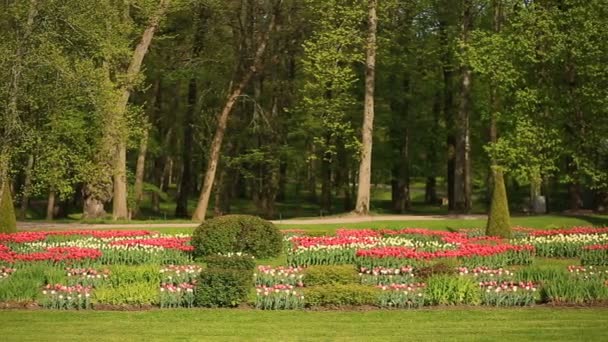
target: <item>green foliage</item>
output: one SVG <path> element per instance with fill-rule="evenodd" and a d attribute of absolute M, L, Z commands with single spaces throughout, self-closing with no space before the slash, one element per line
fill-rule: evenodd
<path fill-rule="evenodd" d="M 335 266 L 312 266 L 305 269 L 304 274 L 303 281 L 306 286 L 333 285 L 339 284 L 343 285 L 348 284 L 356 284 L 360 282 L 359 276 L 355 268 L 351 265 L 343 265 Z"/>
<path fill-rule="evenodd" d="M 118 305 L 131 305 L 140 306 L 157 305 L 159 302 L 159 287 L 158 283 L 153 283 L 145 281 L 138 282 L 130 282 L 117 287 L 110 284 L 104 284 L 97 288 L 93 292 L 93 304 Z"/>
<path fill-rule="evenodd" d="M 481 292 L 479 286 L 474 280 L 467 277 L 463 277 L 442 275 L 437 275 L 429 278 L 427 282 L 427 287 L 425 291 L 425 299 L 429 305 L 478 305 L 481 301 Z"/>
<path fill-rule="evenodd" d="M 118 287 L 125 286 L 130 284 L 145 283 L 158 285 L 162 278 L 162 274 L 159 272 L 160 266 L 152 264 L 150 265 L 133 266 L 119 265 L 113 265 L 108 267 L 111 273 L 111 275 L 106 282 L 107 286 L 118 288 Z"/>
<path fill-rule="evenodd" d="M 520 281 L 531 281 L 535 283 L 543 284 L 558 281 L 560 281 L 565 278 L 568 277 L 568 273 L 564 267 L 546 267 L 530 266 L 532 267 L 527 267 L 520 270 L 515 273 L 515 278 Z"/>
<path fill-rule="evenodd" d="M 282 236 L 280 232 L 273 224 L 258 217 L 243 215 L 228 215 L 209 220 L 204 222 L 193 231 L 192 244 L 195 247 L 194 256 L 204 256 L 214 254 L 243 252 L 254 256 L 258 258 L 265 258 L 277 256 L 281 252 L 282 246 Z"/>
<path fill-rule="evenodd" d="M 502 171 L 498 170 L 493 170 L 494 178 L 491 204 L 486 231 L 486 236 L 497 236 L 505 238 L 511 238 L 511 227 L 509 210 L 506 190 Z"/>
<path fill-rule="evenodd" d="M 10 190 L 8 186 L 4 186 L 0 184 L 1 193 L 0 194 L 0 233 L 13 233 L 17 231 L 16 224 L 16 219 L 12 200 Z M 2 182 L 0 179 L 0 183 Z"/>
<path fill-rule="evenodd" d="M 581 265 L 591 265 L 608 266 L 608 249 L 597 249 L 583 248 L 580 255 L 581 259 Z"/>
<path fill-rule="evenodd" d="M 63 269 L 43 264 L 32 263 L 27 265 L 19 265 L 16 271 L 6 279 L 0 280 L 0 302 L 5 301 L 16 301 L 20 302 L 27 301 L 32 301 L 40 298 L 42 294 L 42 287 L 47 284 L 56 284 L 58 283 L 65 284 L 66 278 L 66 274 Z"/>
<path fill-rule="evenodd" d="M 569 276 L 554 279 L 543 286 L 541 293 L 543 300 L 551 303 L 586 304 L 608 301 L 608 287 L 603 279 L 588 279 Z"/>
<path fill-rule="evenodd" d="M 419 267 L 414 270 L 414 274 L 421 279 L 427 279 L 435 275 L 452 275 L 456 274 L 456 267 L 458 264 L 456 260 L 451 263 L 441 262 L 427 266 Z"/>
<path fill-rule="evenodd" d="M 195 295 L 195 301 L 197 306 L 208 307 L 235 307 L 246 300 L 249 292 L 253 285 L 253 276 L 252 272 L 242 270 L 209 268 L 202 271 L 198 279 Z"/>
<path fill-rule="evenodd" d="M 253 257 L 249 255 L 233 255 L 229 256 L 219 255 L 211 255 L 204 258 L 204 260 L 208 268 L 226 269 L 241 270 L 251 272 L 255 269 L 255 262 Z"/>
<path fill-rule="evenodd" d="M 347 306 L 370 305 L 376 305 L 378 301 L 379 290 L 373 287 L 357 284 L 336 284 L 334 285 L 325 285 L 306 288 L 304 293 L 306 305 L 309 306 Z"/>
<path fill-rule="evenodd" d="M 159 271 L 159 266 L 153 264 L 138 266 L 115 265 L 108 267 L 112 275 L 103 283 L 93 291 L 93 300 L 94 304 L 116 305 L 155 305 L 159 303 L 159 286 L 162 276 Z"/>

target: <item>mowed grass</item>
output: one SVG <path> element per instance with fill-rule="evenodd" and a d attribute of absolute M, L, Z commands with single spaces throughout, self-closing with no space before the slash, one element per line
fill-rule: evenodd
<path fill-rule="evenodd" d="M 372 228 L 377 229 L 422 228 L 440 230 L 471 228 L 484 228 L 486 224 L 486 219 L 446 219 L 444 220 L 419 220 L 397 221 L 376 221 L 353 223 L 309 224 L 289 224 L 288 222 L 278 223 L 277 225 L 281 230 L 292 229 L 304 230 L 314 232 L 331 234 L 340 228 L 359 229 Z M 579 226 L 608 226 L 608 215 L 571 216 L 557 215 L 543 215 L 541 216 L 535 216 L 513 217 L 511 220 L 512 225 L 530 228 L 544 229 L 565 228 Z M 173 234 L 178 233 L 191 233 L 194 228 L 149 228 L 146 230 L 156 231 Z M 124 229 L 129 229 L 127 224 Z"/>
<path fill-rule="evenodd" d="M 427 341 L 520 340 L 601 341 L 608 337 L 607 308 L 557 308 L 539 307 L 534 308 L 500 309 L 465 308 L 426 309 L 414 311 L 377 310 L 364 312 L 312 311 L 265 311 L 216 309 L 212 310 L 157 310 L 136 312 L 72 311 L 0 311 L 0 329 L 3 341 L 80 341 L 84 340 L 123 341 L 157 340 L 170 341 L 214 341 L 218 340 L 237 341 L 251 340 L 264 341 L 389 341 L 422 340 Z"/>

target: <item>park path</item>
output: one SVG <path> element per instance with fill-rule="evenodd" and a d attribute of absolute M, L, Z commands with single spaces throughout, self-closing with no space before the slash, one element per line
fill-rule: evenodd
<path fill-rule="evenodd" d="M 277 220 L 271 221 L 276 224 L 293 225 L 334 224 L 341 224 L 382 221 L 424 221 L 454 219 L 485 219 L 486 215 L 391 215 L 359 216 L 346 215 L 344 216 L 337 216 L 313 218 L 306 218 Z M 94 224 L 80 223 L 63 223 L 41 222 L 17 222 L 18 230 L 28 231 L 35 230 L 64 230 L 87 229 L 104 229 L 129 228 L 138 229 L 161 228 L 191 228 L 199 225 L 196 223 L 124 223 L 119 224 L 109 223 Z"/>

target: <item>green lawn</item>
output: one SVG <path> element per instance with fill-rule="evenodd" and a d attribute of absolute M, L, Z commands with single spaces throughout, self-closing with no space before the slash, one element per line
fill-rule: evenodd
<path fill-rule="evenodd" d="M 486 220 L 482 219 L 473 219 L 469 220 L 459 219 L 448 219 L 444 220 L 396 221 L 381 221 L 354 223 L 326 224 L 309 224 L 311 225 L 300 224 L 296 225 L 287 223 L 276 224 L 281 229 L 299 229 L 316 232 L 329 233 L 333 233 L 336 229 L 343 228 L 359 229 L 368 228 L 423 228 L 440 230 L 466 228 L 483 228 L 486 224 Z M 532 228 L 545 229 L 580 226 L 608 226 L 608 215 L 573 216 L 553 215 L 543 215 L 541 216 L 531 216 L 513 217 L 511 220 L 513 226 L 519 226 Z M 147 230 L 169 233 L 188 233 L 192 232 L 193 228 L 151 228 Z M 128 229 L 128 225 L 125 225 L 125 229 Z"/>
<path fill-rule="evenodd" d="M 217 340 L 265 340 L 283 341 L 294 340 L 327 341 L 339 340 L 344 341 L 463 340 L 561 340 L 565 341 L 602 340 L 608 336 L 607 308 L 556 308 L 540 307 L 520 309 L 447 308 L 412 311 L 397 311 L 381 310 L 362 312 L 339 312 L 335 311 L 315 312 L 277 312 L 245 310 L 157 310 L 137 312 L 114 312 L 92 311 L 77 312 L 37 311 L 0 311 L 0 329 L 3 341 L 20 341 L 107 340 L 111 341 L 160 340 L 200 341 Z"/>

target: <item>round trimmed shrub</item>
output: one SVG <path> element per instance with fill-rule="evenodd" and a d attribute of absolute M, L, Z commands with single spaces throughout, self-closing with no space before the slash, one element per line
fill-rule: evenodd
<path fill-rule="evenodd" d="M 194 248 L 194 255 L 198 257 L 221 253 L 221 254 L 243 252 L 254 256 L 257 258 L 263 258 L 274 257 L 280 254 L 282 247 L 282 234 L 275 225 L 270 222 L 254 216 L 244 215 L 228 215 L 212 219 L 204 222 L 194 230 L 191 242 Z"/>

